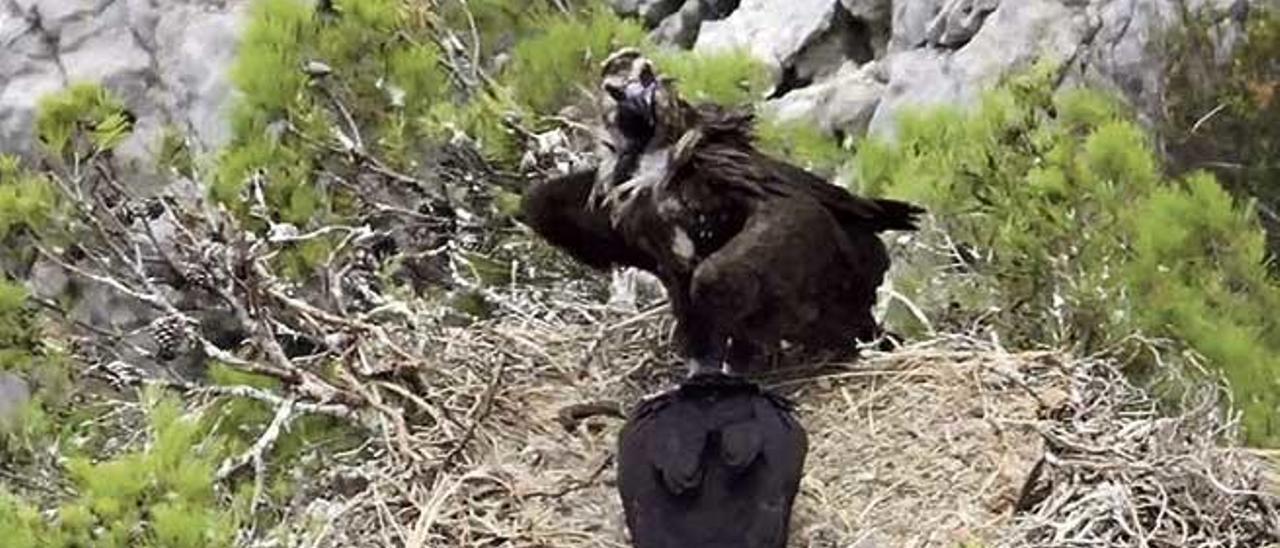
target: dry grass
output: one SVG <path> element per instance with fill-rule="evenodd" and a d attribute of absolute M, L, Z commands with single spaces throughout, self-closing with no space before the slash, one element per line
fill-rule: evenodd
<path fill-rule="evenodd" d="M 1171 444 L 1155 453 L 1216 467 L 1217 488 L 1210 506 L 1188 510 L 1191 499 L 1168 501 L 1187 517 L 1242 531 L 1276 530 L 1273 497 L 1253 494 L 1261 483 L 1259 460 L 1233 451 L 1230 459 L 1209 459 L 1234 428 L 1210 407 L 1177 419 L 1158 419 L 1144 393 L 1125 382 L 1106 359 L 1074 359 L 1055 352 L 1010 353 L 983 342 L 954 337 L 913 344 L 892 353 L 871 353 L 858 363 L 788 368 L 759 379 L 795 400 L 811 440 L 806 474 L 793 518 L 792 547 L 1009 545 L 1086 545 L 1054 533 L 1063 522 L 1094 532 L 1121 528 L 1109 515 L 1079 514 L 1057 502 L 1095 499 L 1114 482 L 1081 475 L 1060 460 L 1042 468 L 1031 492 L 1024 492 L 1038 460 L 1064 454 L 1063 436 L 1090 434 L 1141 448 L 1159 432 L 1194 432 L 1192 443 Z M 291 518 L 306 546 L 626 547 L 626 535 L 614 486 L 615 437 L 623 421 L 617 415 L 644 394 L 668 387 L 681 372 L 666 350 L 670 316 L 657 304 L 641 310 L 599 304 L 587 288 L 570 286 L 557 294 L 514 290 L 489 294 L 504 310 L 491 320 L 465 327 L 420 326 L 421 354 L 435 357 L 418 375 L 419 393 L 395 403 L 421 408 L 407 423 L 377 429 L 387 433 L 358 465 L 340 467 L 297 500 Z M 1141 480 L 1176 492 L 1187 484 L 1214 491 L 1195 478 L 1200 467 L 1181 468 Z M 1111 546 L 1145 545 L 1120 531 Z M 1152 539 L 1146 545 L 1211 545 Z M 1112 500 L 1115 511 L 1141 502 Z M 1123 466 L 1146 466 L 1145 456 Z M 1212 545 L 1257 546 L 1245 541 Z M 1019 503 L 1026 518 L 1013 518 Z"/>

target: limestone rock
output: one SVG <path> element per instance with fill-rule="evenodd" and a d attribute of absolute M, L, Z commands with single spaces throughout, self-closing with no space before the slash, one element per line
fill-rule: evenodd
<path fill-rule="evenodd" d="M 839 4 L 834 0 L 797 0 L 789 2 L 778 2 L 770 0 L 743 0 L 735 12 L 722 20 L 704 22 L 694 47 L 695 51 L 706 53 L 737 49 L 745 49 L 765 63 L 780 77 L 783 69 L 791 65 L 802 52 L 830 28 Z"/>
<path fill-rule="evenodd" d="M 661 21 L 677 11 L 686 3 L 696 3 L 698 0 L 656 0 L 612 0 L 611 4 L 615 13 L 622 16 L 637 16 L 644 20 L 651 27 L 656 25 Z"/>
<path fill-rule="evenodd" d="M 117 94 L 138 119 L 134 136 L 121 147 L 118 156 L 126 160 L 149 159 L 161 129 L 170 124 L 193 132 L 197 146 L 208 149 L 221 145 L 228 137 L 228 122 L 223 110 L 234 96 L 226 76 L 237 46 L 247 0 L 0 0 L 0 75 L 0 152 L 26 154 L 34 151 L 34 122 L 39 99 L 76 81 L 99 82 Z"/>
<path fill-rule="evenodd" d="M 0 372 L 0 426 L 10 421 L 25 408 L 30 400 L 31 394 L 28 384 L 20 377 L 8 372 Z"/>
<path fill-rule="evenodd" d="M 693 0 L 687 2 L 675 13 L 664 19 L 649 35 L 656 43 L 671 44 L 684 48 L 691 48 L 696 41 L 703 21 L 707 18 L 704 2 Z"/>
<path fill-rule="evenodd" d="M 893 2 L 892 13 L 892 36 L 889 47 L 890 53 L 912 49 L 925 45 L 929 24 L 935 19 L 942 9 L 944 0 L 898 0 Z"/>
<path fill-rule="evenodd" d="M 889 21 L 891 17 L 893 9 L 894 0 L 841 0 L 841 4 L 850 15 L 861 20 L 868 21 Z"/>
<path fill-rule="evenodd" d="M 949 48 L 959 47 L 968 41 L 978 31 L 986 17 L 998 7 L 1000 0 L 949 0 L 938 15 L 931 21 L 926 30 L 926 39 L 929 44 Z"/>
<path fill-rule="evenodd" d="M 699 0 L 692 0 L 688 2 L 684 0 L 644 0 L 639 3 L 638 10 L 638 14 L 648 26 L 656 26 L 662 21 L 682 8 L 683 5 L 690 3 L 699 3 Z"/>
<path fill-rule="evenodd" d="M 643 0 L 612 0 L 611 4 L 615 13 L 622 16 L 633 16 L 639 13 L 640 6 L 643 2 Z"/>
<path fill-rule="evenodd" d="M 779 120 L 808 122 L 818 126 L 827 133 L 840 133 L 848 135 L 859 135 L 864 134 L 885 89 L 885 83 L 876 79 L 877 66 L 873 63 L 860 66 L 853 62 L 847 62 L 839 71 L 830 77 L 814 84 L 791 92 L 780 98 L 765 103 L 763 110 Z"/>
<path fill-rule="evenodd" d="M 979 30 L 962 48 L 955 51 L 930 48 L 913 49 L 889 54 L 884 61 L 889 86 L 868 128 L 872 134 L 892 135 L 896 114 L 902 107 L 944 104 L 969 105 L 982 89 L 995 83 L 998 78 L 1045 57 L 1068 61 L 1074 58 L 1092 33 L 1092 25 L 1082 13 L 1054 0 L 1024 0 L 1017 2 L 1004 2 L 987 17 Z"/>

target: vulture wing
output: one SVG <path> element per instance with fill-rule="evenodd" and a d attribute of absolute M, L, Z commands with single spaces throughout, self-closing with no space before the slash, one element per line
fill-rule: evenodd
<path fill-rule="evenodd" d="M 699 130 L 704 134 L 699 149 L 693 153 L 692 166 L 695 173 L 705 170 L 721 176 L 707 178 L 727 190 L 734 190 L 756 196 L 767 194 L 782 195 L 807 194 L 826 207 L 846 230 L 878 232 L 890 230 L 915 230 L 918 215 L 924 212 L 922 208 L 903 201 L 860 197 L 800 167 L 758 151 L 753 144 L 754 116 L 746 111 L 705 104 L 696 107 Z"/>
<path fill-rule="evenodd" d="M 618 486 L 633 544 L 638 548 L 785 548 L 792 503 L 798 489 L 807 447 L 806 433 L 791 415 L 790 404 L 746 381 L 719 375 L 693 377 L 679 388 L 640 405 L 632 414 L 619 439 Z"/>
<path fill-rule="evenodd" d="M 770 180 L 797 187 L 814 197 L 830 211 L 843 226 L 856 227 L 864 231 L 879 232 L 890 230 L 916 230 L 917 216 L 923 213 L 924 209 L 906 202 L 888 199 L 873 199 L 858 196 L 810 172 L 792 164 L 759 153 L 755 160 L 765 165 L 774 176 Z"/>
<path fill-rule="evenodd" d="M 587 206 L 587 202 L 596 178 L 596 170 L 584 170 L 540 182 L 529 188 L 522 197 L 519 219 L 552 244 L 587 266 L 601 270 L 614 266 L 630 266 L 652 271 L 655 266 L 654 259 L 627 242 L 612 226 L 607 212 Z"/>

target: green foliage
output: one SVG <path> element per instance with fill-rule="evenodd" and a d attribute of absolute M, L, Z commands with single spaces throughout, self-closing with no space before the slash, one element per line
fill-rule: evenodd
<path fill-rule="evenodd" d="M 235 117 L 237 135 L 259 127 L 245 127 L 251 124 L 255 126 L 286 115 L 299 99 L 304 87 L 305 77 L 299 69 L 304 61 L 305 42 L 317 33 L 309 4 L 295 0 L 260 0 L 253 5 L 248 26 L 242 38 L 238 57 L 231 71 L 231 79 L 242 93 L 240 110 Z"/>
<path fill-rule="evenodd" d="M 40 101 L 36 123 L 37 135 L 47 151 L 57 159 L 84 159 L 98 153 L 111 150 L 120 144 L 132 131 L 132 123 L 126 114 L 123 104 L 112 94 L 100 85 L 88 83 L 77 83 L 60 92 L 46 96 Z"/>
<path fill-rule="evenodd" d="M 791 161 L 807 169 L 829 173 L 842 164 L 848 158 L 848 152 L 838 143 L 812 124 L 800 122 L 782 122 L 766 118 L 759 121 L 756 128 L 757 143 L 762 151 Z"/>
<path fill-rule="evenodd" d="M 303 227 L 339 220 L 344 214 L 340 205 L 349 202 L 337 189 L 318 184 L 320 170 L 342 173 L 350 168 L 336 164 L 334 150 L 348 145 L 334 136 L 340 131 L 350 143 L 363 144 L 364 150 L 401 168 L 410 165 L 414 144 L 426 136 L 415 122 L 446 102 L 451 88 L 435 45 L 426 35 L 426 20 L 418 16 L 416 4 L 399 0 L 338 0 L 333 5 L 336 15 L 328 17 L 315 16 L 309 3 L 298 0 L 261 0 L 254 5 L 232 76 L 243 97 L 232 116 L 233 140 L 219 155 L 211 195 L 247 217 L 250 181 L 260 181 L 268 212 L 273 219 Z M 280 269 L 290 277 L 304 278 L 329 255 L 330 241 L 317 240 L 303 243 L 279 255 Z M 328 75 L 310 76 L 303 69 L 310 63 L 321 63 L 332 71 Z"/>
<path fill-rule="evenodd" d="M 42 175 L 23 169 L 15 157 L 0 155 L 0 242 L 7 242 L 12 245 L 10 236 L 25 229 L 37 229 L 47 225 L 54 211 L 57 201 L 55 192 L 50 182 Z M 17 251 L 11 247 L 9 251 Z"/>
<path fill-rule="evenodd" d="M 105 462 L 93 463 L 83 459 L 73 459 L 68 466 L 80 490 L 79 502 L 70 507 L 69 520 L 64 517 L 63 523 L 95 523 L 107 529 L 99 542 L 133 545 L 137 529 L 146 530 L 147 545 L 159 547 L 230 546 L 234 535 L 236 519 L 227 511 L 217 507 L 213 487 L 213 474 L 218 462 L 226 453 L 219 438 L 204 438 L 205 429 L 198 418 L 186 414 L 176 399 L 152 393 L 146 398 L 152 443 L 141 451 L 125 454 Z"/>
<path fill-rule="evenodd" d="M 80 457 L 69 459 L 67 467 L 78 494 L 60 506 L 48 522 L 33 508 L 5 494 L 0 494 L 0 524 L 6 532 L 6 545 L 60 547 L 102 546 L 107 547 L 185 548 L 231 546 L 239 519 L 234 511 L 220 504 L 214 490 L 213 477 L 218 461 L 227 454 L 223 438 L 207 436 L 208 430 L 199 417 L 186 414 L 177 400 L 151 392 L 144 397 L 150 442 L 142 449 L 99 462 Z"/>
<path fill-rule="evenodd" d="M 186 177 L 195 177 L 195 171 L 196 165 L 194 157 L 182 134 L 176 129 L 172 127 L 167 127 L 160 137 L 156 152 L 156 164 L 162 173 L 170 170 L 175 174 Z"/>
<path fill-rule="evenodd" d="M 1268 320 L 1280 299 L 1280 291 L 1265 273 L 1263 235 L 1253 215 L 1224 192 L 1211 175 L 1196 172 L 1181 180 L 1163 177 L 1148 139 L 1115 101 L 1096 92 L 1079 90 L 1052 95 L 1052 67 L 1042 66 L 992 92 L 972 115 L 944 109 L 904 115 L 895 143 L 872 140 L 862 144 L 853 169 L 863 190 L 922 202 L 936 215 L 951 238 L 977 249 L 969 267 L 978 282 L 939 287 L 933 267 L 906 274 L 902 285 L 910 297 L 940 308 L 953 300 L 974 311 L 1002 310 L 995 323 L 1007 337 L 1024 344 L 1072 344 L 1087 352 L 1110 345 L 1137 331 L 1180 341 L 1205 357 L 1225 374 L 1236 394 L 1251 440 L 1272 443 L 1280 438 L 1280 424 L 1275 419 L 1280 401 L 1280 326 Z"/>
<path fill-rule="evenodd" d="M 1280 9 L 1258 5 L 1251 9 L 1245 39 L 1229 58 L 1223 60 L 1217 23 L 1220 18 L 1211 11 L 1182 13 L 1184 24 L 1175 26 L 1164 39 L 1164 48 L 1168 51 L 1166 113 L 1160 132 L 1164 138 L 1173 169 L 1178 172 L 1208 169 L 1236 196 L 1256 198 L 1270 236 L 1270 255 L 1280 253 L 1280 182 L 1280 66 L 1275 61 L 1280 55 Z"/>
<path fill-rule="evenodd" d="M 6 545 L 15 548 L 36 548 L 44 545 L 40 541 L 46 537 L 45 529 L 37 510 L 26 505 L 20 500 L 4 491 L 0 491 L 0 531 L 4 531 Z"/>
<path fill-rule="evenodd" d="M 454 29 L 459 38 L 466 41 L 471 50 L 478 49 L 482 58 L 488 59 L 501 51 L 507 50 L 516 40 L 536 31 L 539 18 L 530 17 L 535 14 L 546 15 L 556 8 L 553 2 L 545 0 L 529 0 L 518 2 L 507 0 L 468 0 L 464 2 L 443 2 L 439 7 L 441 17 L 448 28 Z"/>
<path fill-rule="evenodd" d="M 443 141 L 451 139 L 460 133 L 475 141 L 476 145 L 494 161 L 512 163 L 518 158 L 520 149 L 518 140 L 504 124 L 504 119 L 510 115 L 520 116 L 525 111 L 503 87 L 492 94 L 482 94 L 474 96 L 466 103 L 444 102 L 435 104 L 427 115 L 419 120 L 422 134 Z"/>
<path fill-rule="evenodd" d="M 649 53 L 662 74 L 676 79 L 676 84 L 682 95 L 691 102 L 712 102 L 722 104 L 745 104 L 759 99 L 769 85 L 769 74 L 766 66 L 746 51 L 731 51 L 704 55 L 685 50 L 655 49 Z"/>
<path fill-rule="evenodd" d="M 27 305 L 28 291 L 20 284 L 0 277 L 0 371 L 25 370 L 33 357 L 31 352 L 40 346 L 40 335 L 34 312 Z"/>
<path fill-rule="evenodd" d="M 589 83 L 598 75 L 599 65 L 614 49 L 626 45 L 638 45 L 644 40 L 645 30 L 636 22 L 622 19 L 602 5 L 595 5 L 579 16 L 561 16 L 534 15 L 539 21 L 534 25 L 542 30 L 536 35 L 522 40 L 513 47 L 510 63 L 502 74 L 502 83 L 511 89 L 519 103 L 536 112 L 550 113 L 583 97 L 583 93 L 594 93 Z"/>

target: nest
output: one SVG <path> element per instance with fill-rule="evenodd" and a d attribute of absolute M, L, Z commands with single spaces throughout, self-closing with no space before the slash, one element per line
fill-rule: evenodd
<path fill-rule="evenodd" d="M 871 353 L 855 363 L 792 366 L 760 376 L 758 381 L 795 400 L 811 441 L 806 473 L 792 518 L 791 547 L 952 546 L 1263 546 L 1280 538 L 1275 503 L 1262 457 L 1231 447 L 1235 426 L 1218 406 L 1219 389 L 1205 388 L 1182 415 L 1162 415 L 1150 395 L 1126 381 L 1111 360 L 1074 358 L 1057 352 L 1008 352 L 973 338 L 948 337 L 912 344 L 890 353 Z M 413 396 L 421 412 L 402 425 L 389 425 L 373 456 L 345 461 L 297 498 L 289 516 L 304 546 L 408 546 L 629 547 L 614 483 L 615 442 L 626 410 L 644 395 L 671 386 L 681 371 L 669 348 L 670 316 L 661 304 L 638 309 L 602 303 L 594 287 L 554 292 L 515 291 L 490 294 L 502 311 L 493 319 L 468 326 L 426 329 L 424 343 L 436 361 L 420 374 L 426 392 Z"/>

